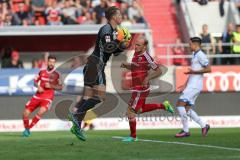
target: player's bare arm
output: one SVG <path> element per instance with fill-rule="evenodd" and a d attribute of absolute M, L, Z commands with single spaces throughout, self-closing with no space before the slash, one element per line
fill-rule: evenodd
<path fill-rule="evenodd" d="M 126 69 L 131 70 L 131 63 L 125 62 L 124 61 L 121 65 L 121 68 L 125 68 Z"/>
<path fill-rule="evenodd" d="M 131 70 L 132 65 L 133 66 L 138 67 L 140 66 L 136 63 L 132 62 L 133 63 L 124 62 L 121 64 L 121 68 L 125 68 L 126 69 Z"/>
<path fill-rule="evenodd" d="M 201 70 L 195 71 L 191 69 L 190 69 L 186 72 L 184 73 L 187 74 L 199 74 L 210 73 L 211 71 L 211 66 L 207 65 L 209 66 L 207 66 Z"/>
<path fill-rule="evenodd" d="M 162 73 L 161 69 L 158 67 L 154 70 L 149 71 L 147 76 L 144 80 L 143 83 L 143 85 L 147 85 L 149 82 L 151 80 L 160 76 Z"/>
<path fill-rule="evenodd" d="M 57 90 L 62 90 L 63 86 L 62 84 L 55 84 L 57 85 L 53 84 L 47 83 L 45 84 L 45 88 Z"/>
<path fill-rule="evenodd" d="M 37 92 L 41 93 L 45 90 L 38 84 L 39 78 L 39 74 L 36 78 L 35 76 L 34 85 L 37 89 Z"/>
<path fill-rule="evenodd" d="M 41 86 L 36 83 L 34 83 L 34 86 L 37 87 L 37 92 L 42 93 L 44 90 Z"/>
<path fill-rule="evenodd" d="M 40 86 L 36 87 L 38 88 L 37 92 L 41 93 L 45 90 Z"/>

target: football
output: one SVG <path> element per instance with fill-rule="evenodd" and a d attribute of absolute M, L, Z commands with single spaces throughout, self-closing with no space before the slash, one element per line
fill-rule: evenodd
<path fill-rule="evenodd" d="M 131 41 L 132 37 L 128 29 L 124 27 L 119 26 L 117 29 L 117 40 L 120 42 L 121 48 L 127 48 L 129 45 Z"/>

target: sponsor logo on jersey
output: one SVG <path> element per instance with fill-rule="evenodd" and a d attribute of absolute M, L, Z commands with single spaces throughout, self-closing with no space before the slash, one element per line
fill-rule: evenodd
<path fill-rule="evenodd" d="M 105 37 L 105 41 L 107 42 L 111 42 L 111 39 L 109 35 L 108 35 L 106 36 Z"/>
<path fill-rule="evenodd" d="M 140 62 L 142 61 L 142 57 L 139 57 L 137 61 Z"/>

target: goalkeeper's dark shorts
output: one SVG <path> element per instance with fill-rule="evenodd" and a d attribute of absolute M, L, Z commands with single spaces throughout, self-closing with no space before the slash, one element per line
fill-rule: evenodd
<path fill-rule="evenodd" d="M 106 85 L 106 78 L 104 70 L 104 68 L 100 69 L 99 70 L 99 66 L 96 64 L 86 64 L 83 71 L 84 75 L 84 86 L 87 86 L 92 87 L 96 85 Z"/>

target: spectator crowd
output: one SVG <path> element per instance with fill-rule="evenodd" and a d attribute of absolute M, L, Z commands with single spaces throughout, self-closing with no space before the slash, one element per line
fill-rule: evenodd
<path fill-rule="evenodd" d="M 233 23 L 229 23 L 226 28 L 224 32 L 222 33 L 220 37 L 213 37 L 213 36 L 208 30 L 208 26 L 207 24 L 203 24 L 202 28 L 202 32 L 198 35 L 202 40 L 202 49 L 206 54 L 211 55 L 215 55 L 219 54 L 230 55 L 230 57 L 220 58 L 211 58 L 209 62 L 213 65 L 239 65 L 240 63 L 240 25 L 234 25 Z M 183 47 L 187 45 L 183 44 L 179 38 L 176 40 L 176 44 L 172 49 L 172 51 L 174 55 L 185 55 L 188 49 Z M 172 61 L 174 65 L 184 65 L 186 64 L 186 60 L 182 58 L 176 58 Z M 231 57 L 231 55 L 239 55 L 239 57 Z"/>
<path fill-rule="evenodd" d="M 224 3 L 228 1 L 228 2 L 232 2 L 236 4 L 235 5 L 239 12 L 240 14 L 240 0 L 184 0 L 187 2 L 195 2 L 199 4 L 199 5 L 203 5 L 203 6 L 208 4 L 210 2 L 219 2 L 219 7 L 220 15 L 223 16 L 224 16 L 225 13 L 224 8 Z M 181 0 L 175 0 L 177 4 L 180 4 Z"/>
<path fill-rule="evenodd" d="M 143 12 L 142 8 L 140 4 L 137 0 L 0 0 L 0 26 L 7 26 L 22 25 L 26 26 L 31 25 L 56 25 L 79 24 L 104 24 L 106 21 L 104 14 L 105 9 L 111 6 L 115 6 L 119 7 L 123 16 L 123 22 L 125 25 L 129 25 L 137 23 L 144 23 Z"/>
<path fill-rule="evenodd" d="M 0 26 L 25 25 L 23 26 L 34 25 L 50 25 L 85 24 L 104 24 L 106 21 L 104 14 L 106 8 L 110 6 L 118 6 L 123 16 L 123 25 L 130 25 L 136 23 L 145 23 L 143 16 L 143 10 L 138 0 L 0 0 Z M 240 55 L 240 25 L 234 25 L 230 22 L 221 37 L 213 37 L 211 33 L 209 33 L 207 24 L 203 24 L 202 31 L 198 36 L 202 38 L 203 46 L 203 50 L 208 54 L 236 54 Z M 11 48 L 2 48 L 1 53 L 1 68 L 23 68 L 24 66 L 19 56 L 19 52 Z M 214 58 L 210 60 L 211 64 L 220 65 L 231 65 L 240 64 L 240 58 L 233 58 Z M 182 43 L 181 38 L 176 38 L 176 45 L 172 49 L 172 53 L 175 55 L 185 55 L 187 50 Z M 45 66 L 47 54 L 46 52 L 41 59 L 32 59 L 32 68 L 41 68 Z M 176 58 L 172 60 L 174 65 L 187 65 L 188 63 L 185 58 Z M 75 63 L 77 64 L 79 60 L 76 58 Z M 197 2 L 201 1 L 195 0 Z"/>

